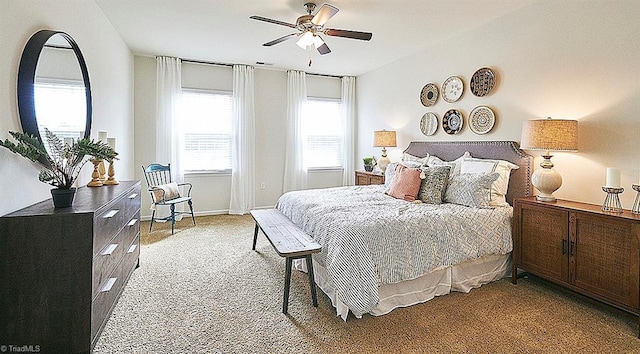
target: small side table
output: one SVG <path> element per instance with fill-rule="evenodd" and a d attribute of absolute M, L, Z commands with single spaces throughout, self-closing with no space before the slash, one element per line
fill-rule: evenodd
<path fill-rule="evenodd" d="M 385 184 L 385 178 L 384 174 L 380 173 L 363 171 L 355 171 L 355 185 L 364 185 Z"/>

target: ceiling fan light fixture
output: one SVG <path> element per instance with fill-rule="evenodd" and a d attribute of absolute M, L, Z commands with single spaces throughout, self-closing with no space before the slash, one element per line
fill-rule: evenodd
<path fill-rule="evenodd" d="M 310 32 L 305 32 L 304 34 L 300 36 L 299 40 L 296 43 L 300 48 L 305 49 L 313 44 L 313 34 Z"/>

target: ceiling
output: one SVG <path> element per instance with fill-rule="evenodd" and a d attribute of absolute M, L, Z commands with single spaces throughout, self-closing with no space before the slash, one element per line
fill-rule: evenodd
<path fill-rule="evenodd" d="M 370 41 L 324 36 L 325 41 L 333 52 L 322 56 L 316 51 L 306 51 L 298 47 L 295 38 L 267 48 L 261 44 L 297 31 L 288 27 L 249 19 L 252 14 L 291 23 L 305 13 L 303 4 L 311 0 L 95 0 L 135 55 L 174 56 L 186 59 L 232 64 L 246 64 L 271 68 L 303 70 L 312 73 L 357 76 L 392 62 L 459 33 L 469 31 L 527 5 L 537 0 L 333 0 L 329 2 L 340 10 L 324 27 L 369 32 L 374 33 Z M 308 67 L 311 54 L 312 66 Z M 318 8 L 324 3 L 319 1 Z"/>

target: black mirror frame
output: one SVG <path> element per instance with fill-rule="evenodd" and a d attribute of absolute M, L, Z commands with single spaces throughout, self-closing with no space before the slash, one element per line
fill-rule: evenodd
<path fill-rule="evenodd" d="M 77 44 L 71 36 L 64 32 L 49 30 L 40 30 L 33 35 L 27 43 L 23 51 L 19 67 L 17 89 L 18 107 L 21 125 L 24 133 L 30 134 L 43 141 L 40 135 L 36 116 L 34 91 L 37 66 L 42 51 L 46 42 L 53 36 L 57 34 L 62 35 L 71 46 L 78 61 L 82 74 L 86 96 L 86 121 L 84 138 L 90 138 L 92 119 L 92 103 L 91 91 L 88 72 L 85 60 Z M 47 164 L 47 162 L 43 157 L 42 162 Z"/>

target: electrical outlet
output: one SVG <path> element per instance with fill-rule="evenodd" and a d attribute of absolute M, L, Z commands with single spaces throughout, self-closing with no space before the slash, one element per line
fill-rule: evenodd
<path fill-rule="evenodd" d="M 266 188 L 266 184 L 265 182 L 261 182 L 260 187 L 261 190 L 265 190 Z"/>

